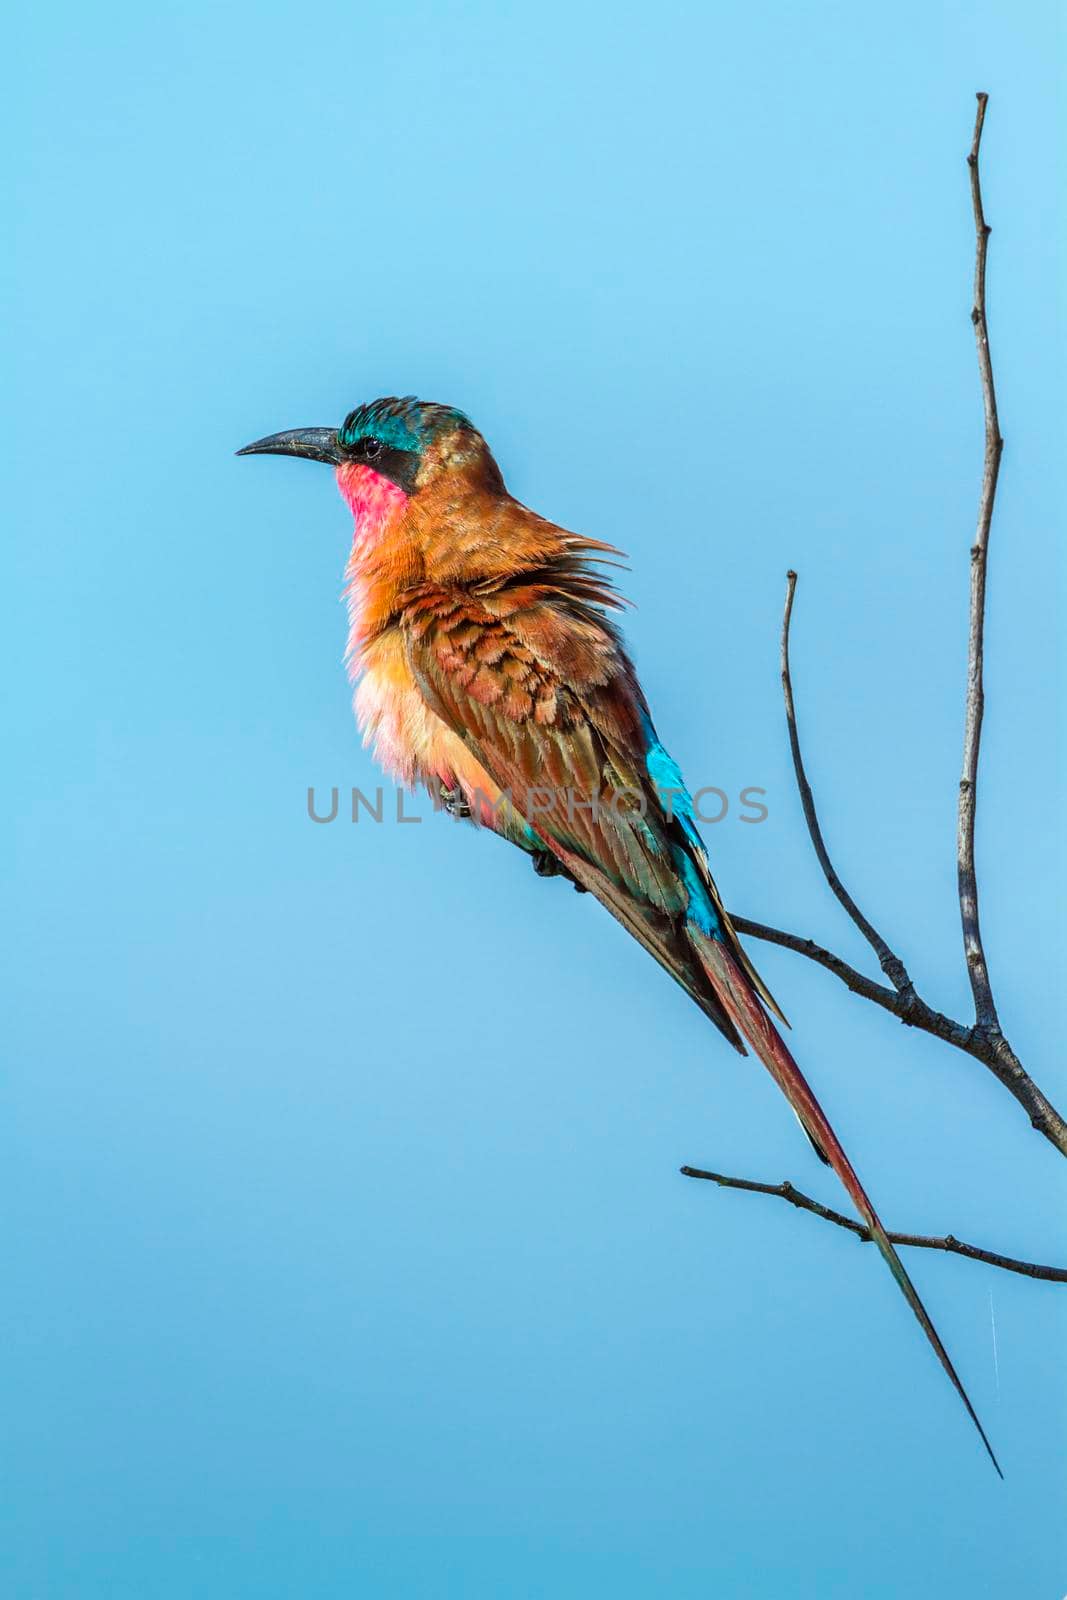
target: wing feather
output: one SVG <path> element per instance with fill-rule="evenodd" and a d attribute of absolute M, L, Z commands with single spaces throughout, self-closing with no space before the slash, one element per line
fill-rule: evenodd
<path fill-rule="evenodd" d="M 491 595 L 421 585 L 406 596 L 404 619 L 411 670 L 430 708 L 456 733 L 548 849 L 660 963 L 743 1054 L 744 1046 L 684 933 L 689 894 L 677 870 L 676 852 L 685 837 L 667 814 L 647 768 L 641 732 L 649 717 L 633 669 L 609 620 L 578 594 L 561 582 L 551 586 L 526 582 L 497 586 Z"/>

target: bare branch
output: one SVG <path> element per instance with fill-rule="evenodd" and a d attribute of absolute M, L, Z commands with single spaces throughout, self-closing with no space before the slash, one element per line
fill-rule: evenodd
<path fill-rule="evenodd" d="M 781 677 L 793 764 L 804 815 L 815 852 L 831 890 L 875 952 L 892 989 L 871 980 L 813 941 L 735 916 L 737 930 L 799 952 L 834 974 L 852 991 L 897 1016 L 903 1022 L 940 1038 L 985 1064 L 1025 1109 L 1032 1125 L 1067 1156 L 1067 1123 L 1025 1071 L 1000 1028 L 979 928 L 977 879 L 974 862 L 974 836 L 978 762 L 983 710 L 983 646 L 987 549 L 1003 441 L 1000 435 L 985 313 L 986 256 L 989 232 L 982 206 L 978 161 L 988 95 L 981 92 L 968 162 L 977 242 L 972 320 L 975 330 L 985 416 L 985 454 L 976 541 L 971 552 L 970 619 L 963 769 L 959 793 L 957 848 L 959 895 L 966 961 L 974 999 L 976 1021 L 970 1028 L 933 1009 L 919 996 L 903 962 L 864 915 L 843 884 L 830 859 L 801 753 L 790 665 L 790 632 L 798 574 L 789 570 L 781 634 Z"/>
<path fill-rule="evenodd" d="M 839 978 L 850 991 L 888 1011 L 905 1024 L 931 1034 L 984 1064 L 1023 1107 L 1034 1129 L 1043 1134 L 1061 1154 L 1067 1156 L 1067 1122 L 1026 1072 L 1001 1031 L 966 1026 L 929 1006 L 913 988 L 904 992 L 891 989 L 869 978 L 814 941 L 731 913 L 731 921 L 739 933 L 767 941 L 809 958 Z"/>
<path fill-rule="evenodd" d="M 985 448 L 976 537 L 971 552 L 970 609 L 963 759 L 959 792 L 957 840 L 958 887 L 965 957 L 974 1000 L 977 1026 L 998 1034 L 1000 1030 L 980 930 L 974 844 L 979 754 L 984 707 L 983 658 L 987 554 L 1003 441 L 1000 434 L 985 308 L 986 261 L 990 229 L 985 220 L 980 185 L 979 154 L 988 96 L 980 91 L 971 149 L 967 158 L 976 236 L 974 296 L 971 318 L 975 333 L 985 421 Z"/>
<path fill-rule="evenodd" d="M 787 574 L 787 590 L 781 634 L 781 676 L 790 744 L 796 779 L 807 826 L 816 855 L 831 890 L 874 951 L 884 972 L 899 992 L 906 994 L 913 991 L 912 982 L 903 963 L 860 910 L 843 884 L 830 859 L 818 818 L 813 795 L 805 770 L 800 744 L 792 686 L 789 651 L 791 618 L 798 573 L 791 570 Z"/>
<path fill-rule="evenodd" d="M 781 634 L 781 676 L 792 759 L 805 819 L 816 856 L 832 892 L 874 951 L 892 987 L 874 981 L 814 941 L 735 915 L 731 919 L 738 932 L 795 951 L 828 970 L 852 992 L 982 1062 L 1023 1106 L 1034 1128 L 1067 1156 L 1067 1123 L 1025 1071 L 1001 1030 L 981 938 L 974 847 L 978 765 L 983 713 L 983 645 L 988 543 L 1002 450 L 985 312 L 986 257 L 990 229 L 984 218 L 978 161 L 988 95 L 980 93 L 968 164 L 976 234 L 973 317 L 985 418 L 985 452 L 976 539 L 971 551 L 970 612 L 963 762 L 959 794 L 957 853 L 959 896 L 966 962 L 974 1000 L 975 1022 L 970 1028 L 933 1009 L 919 996 L 903 962 L 863 914 L 835 871 L 823 836 L 800 745 L 790 665 L 790 631 L 798 574 L 789 570 Z M 798 1191 L 787 1181 L 773 1185 L 685 1166 L 681 1174 L 726 1188 L 776 1196 L 869 1242 L 871 1234 L 863 1224 Z M 1067 1284 L 1067 1269 L 1018 1260 L 959 1241 L 954 1237 L 894 1233 L 888 1235 L 895 1245 L 944 1251 L 1034 1279 Z"/>
<path fill-rule="evenodd" d="M 893 1232 L 887 1234 L 893 1244 L 942 1251 L 985 1263 L 1001 1269 L 1031 1278 L 1046 1281 L 1067 1283 L 1067 1269 L 1042 1265 L 1002 1255 L 961 1241 L 950 1235 L 939 1237 Z M 724 1175 L 707 1170 L 684 1166 L 679 1170 L 686 1177 L 711 1181 L 720 1187 L 780 1197 L 799 1209 L 807 1211 L 856 1235 L 863 1242 L 870 1242 L 871 1235 L 864 1225 L 828 1207 L 799 1191 L 787 1181 L 774 1185 Z"/>

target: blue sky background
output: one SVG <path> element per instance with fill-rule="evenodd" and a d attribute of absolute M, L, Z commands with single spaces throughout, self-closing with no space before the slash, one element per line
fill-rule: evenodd
<path fill-rule="evenodd" d="M 486 432 L 518 497 L 631 553 L 629 637 L 664 736 L 694 784 L 766 788 L 769 821 L 707 830 L 718 877 L 732 908 L 817 937 L 872 968 L 818 874 L 793 790 L 776 673 L 785 568 L 800 569 L 793 661 L 810 769 L 840 871 L 938 1006 L 966 1014 L 953 859 L 969 558 L 983 440 L 968 301 L 973 246 L 965 166 L 977 87 L 992 92 L 983 163 L 992 232 L 989 313 L 1007 444 L 990 571 L 987 725 L 979 836 L 988 953 L 1005 1024 L 1024 1062 L 1061 1107 L 1067 1098 L 1060 1025 L 1063 795 L 1055 698 L 1063 598 L 1063 53 L 1055 5 L 407 5 L 403 8 L 320 4 L 59 5 L 18 12 L 1 117 L 16 223 L 4 475 L 13 550 L 4 635 L 10 832 L 3 1164 L 6 1460 L 0 1579 L 19 1600 L 647 1597 L 1061 1597 L 1067 1292 L 932 1254 L 909 1262 L 1006 1467 L 1000 1484 L 884 1268 L 852 1239 L 782 1205 L 682 1180 L 683 1162 L 799 1185 L 841 1204 L 765 1074 L 739 1059 L 600 910 L 496 844 L 438 818 L 410 828 L 309 824 L 304 790 L 378 781 L 352 727 L 338 602 L 349 524 L 328 472 L 292 462 L 234 460 L 234 447 L 281 426 L 336 422 L 359 400 L 410 391 L 463 406 Z M 756 957 L 794 1022 L 794 1042 L 889 1223 L 1063 1261 L 1063 1166 L 985 1069 L 869 1008 L 801 959 L 760 946 Z"/>

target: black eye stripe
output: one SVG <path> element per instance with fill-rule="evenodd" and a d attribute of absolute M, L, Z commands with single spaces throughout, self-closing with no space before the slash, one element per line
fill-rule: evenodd
<path fill-rule="evenodd" d="M 368 420 L 357 413 L 353 427 L 349 429 L 348 418 L 337 436 L 342 460 L 357 465 L 372 467 L 375 474 L 397 484 L 408 496 L 415 492 L 420 463 L 420 457 L 416 450 L 405 448 L 378 434 L 367 431 Z"/>

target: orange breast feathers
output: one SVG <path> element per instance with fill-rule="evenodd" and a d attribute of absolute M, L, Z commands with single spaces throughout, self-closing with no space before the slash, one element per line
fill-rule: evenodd
<path fill-rule="evenodd" d="M 425 703 L 411 672 L 399 619 L 399 597 L 425 570 L 422 553 L 404 516 L 409 500 L 402 489 L 364 465 L 346 464 L 337 473 L 340 488 L 354 515 L 354 537 L 346 570 L 344 595 L 349 624 L 346 660 L 350 678 L 356 686 L 353 706 L 363 739 L 392 778 L 410 788 L 422 782 L 435 793 L 439 785 L 450 790 L 461 788 L 472 811 L 491 826 L 500 814 L 493 809 L 500 790 L 460 740 Z"/>
<path fill-rule="evenodd" d="M 404 637 L 398 626 L 384 631 L 362 648 L 353 708 L 364 739 L 391 777 L 410 788 L 421 782 L 435 792 L 439 784 L 449 791 L 460 787 L 470 807 L 491 825 L 494 818 L 493 803 L 499 799 L 500 790 L 463 743 L 426 704 L 409 667 Z"/>

